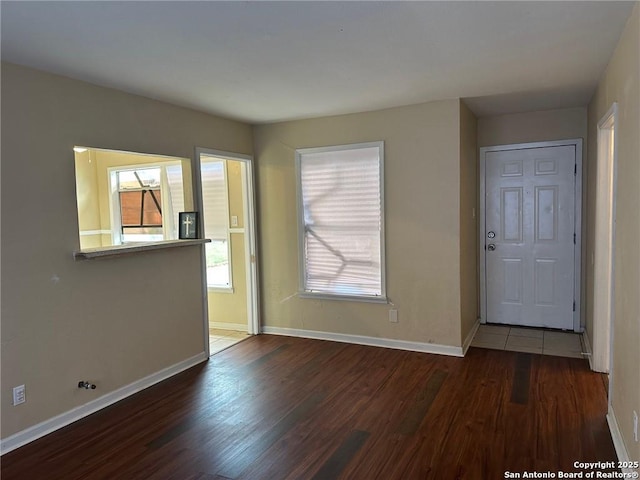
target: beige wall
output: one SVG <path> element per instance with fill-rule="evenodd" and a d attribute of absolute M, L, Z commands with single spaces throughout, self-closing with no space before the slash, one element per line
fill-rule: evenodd
<path fill-rule="evenodd" d="M 74 153 L 75 162 L 76 191 L 78 214 L 78 219 L 81 247 L 88 248 L 99 247 L 103 245 L 101 233 L 88 234 L 90 231 L 101 231 L 99 190 L 97 168 L 94 152 L 89 150 L 79 153 Z"/>
<path fill-rule="evenodd" d="M 201 263 L 200 247 L 178 248 L 92 261 L 73 261 L 72 252 L 79 248 L 73 146 L 78 145 L 192 158 L 195 146 L 251 154 L 251 128 L 245 125 L 140 97 L 9 64 L 2 64 L 2 283 L 2 354 L 1 437 L 7 437 L 204 351 Z M 16 407 L 11 406 L 11 387 L 26 384 L 27 403 Z M 76 387 L 79 380 L 89 380 L 99 385 L 96 391 L 81 391 Z"/>
<path fill-rule="evenodd" d="M 586 107 L 572 108 L 522 113 L 484 117 L 478 118 L 478 147 L 557 140 L 563 140 L 579 138 L 586 138 L 587 128 L 587 116 Z"/>
<path fill-rule="evenodd" d="M 254 128 L 254 148 L 256 153 L 260 234 L 262 319 L 266 326 L 313 330 L 457 346 L 461 345 L 460 308 L 460 225 L 459 99 L 364 113 L 259 126 Z M 379 141 L 385 141 L 385 197 L 387 293 L 394 306 L 360 302 L 302 299 L 298 297 L 298 248 L 297 231 L 295 150 L 301 148 Z M 388 322 L 389 308 L 398 308 L 399 324 Z"/>
<path fill-rule="evenodd" d="M 589 105 L 588 193 L 587 214 L 587 289 L 589 300 L 587 304 L 587 334 L 593 339 L 593 302 L 590 294 L 593 290 L 593 261 L 595 210 L 595 181 L 597 177 L 597 124 L 614 102 L 618 102 L 617 147 L 617 177 L 615 243 L 615 279 L 613 341 L 613 361 L 611 367 L 612 392 L 611 397 L 612 407 L 623 437 L 630 460 L 640 459 L 640 443 L 633 441 L 632 416 L 634 410 L 640 415 L 640 249 L 639 245 L 640 231 L 640 61 L 640 6 L 636 5 L 610 62 Z"/>
<path fill-rule="evenodd" d="M 210 324 L 216 323 L 218 328 L 239 328 L 238 325 L 242 325 L 244 330 L 248 329 L 247 295 L 246 263 L 245 258 L 245 234 L 240 232 L 230 232 L 231 246 L 231 261 L 233 292 L 223 293 L 210 288 L 208 293 L 209 315 Z M 238 226 L 229 228 L 244 228 L 243 193 L 242 172 L 241 174 L 242 161 L 226 160 L 228 188 L 229 212 L 229 225 L 231 225 L 231 216 L 238 216 Z M 218 324 L 231 324 L 226 327 Z"/>
<path fill-rule="evenodd" d="M 233 233 L 230 235 L 231 241 L 231 256 L 233 292 L 221 292 L 214 289 L 208 289 L 209 320 L 210 326 L 217 328 L 239 329 L 246 332 L 248 328 L 247 305 L 246 268 L 245 257 L 244 234 L 240 233 Z M 229 324 L 227 326 L 219 324 Z"/>
<path fill-rule="evenodd" d="M 460 297 L 461 319 L 461 341 L 464 342 L 474 326 L 479 316 L 479 302 L 478 291 L 479 287 L 478 256 L 478 161 L 477 134 L 477 121 L 475 116 L 464 103 L 460 101 L 460 264 Z"/>
<path fill-rule="evenodd" d="M 244 228 L 244 198 L 242 174 L 242 168 L 243 162 L 231 160 L 227 160 L 228 191 L 229 199 L 229 224 L 232 228 Z M 233 227 L 231 219 L 232 216 L 237 216 L 238 222 L 237 227 Z"/>

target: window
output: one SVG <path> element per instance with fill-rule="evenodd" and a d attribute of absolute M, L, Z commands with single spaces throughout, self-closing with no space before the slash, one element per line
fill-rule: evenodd
<path fill-rule="evenodd" d="M 113 219 L 112 230 L 115 244 L 142 242 L 153 242 L 177 238 L 177 220 L 178 212 L 184 209 L 182 173 L 181 165 L 165 162 L 161 164 L 119 168 L 112 168 L 110 172 L 113 205 L 112 210 Z"/>
<path fill-rule="evenodd" d="M 201 160 L 201 172 L 203 204 L 204 236 L 212 241 L 206 244 L 207 283 L 210 288 L 232 289 L 232 283 L 230 271 L 229 214 L 227 177 L 226 170 L 226 160 L 202 155 Z"/>
<path fill-rule="evenodd" d="M 160 180 L 161 168 L 148 168 L 135 170 L 115 171 L 118 185 L 121 225 L 121 237 L 123 242 L 142 241 L 155 241 L 163 239 L 162 222 L 162 209 L 161 204 L 162 198 Z"/>
<path fill-rule="evenodd" d="M 301 284 L 301 295 L 359 299 L 386 302 L 384 267 L 383 162 L 383 142 L 297 150 L 298 196 Z"/>

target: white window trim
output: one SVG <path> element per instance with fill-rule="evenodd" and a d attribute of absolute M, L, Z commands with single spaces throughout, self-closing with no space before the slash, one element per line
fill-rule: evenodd
<path fill-rule="evenodd" d="M 117 166 L 107 168 L 107 176 L 109 180 L 110 202 L 109 202 L 111 225 L 112 245 L 124 245 L 122 230 L 121 216 L 120 193 L 117 176 L 117 172 L 147 169 L 160 168 L 162 172 L 166 166 L 182 166 L 181 160 L 167 160 L 166 162 L 158 163 L 146 163 L 133 165 Z M 164 199 L 168 186 L 166 182 L 162 181 L 160 190 Z M 166 237 L 166 228 L 163 213 L 163 236 Z M 166 238 L 163 240 L 175 240 Z"/>
<path fill-rule="evenodd" d="M 385 207 L 384 182 L 384 141 L 371 142 L 321 147 L 305 148 L 296 150 L 296 198 L 298 221 L 297 227 L 298 233 L 298 275 L 299 279 L 298 294 L 299 298 L 351 301 L 388 304 L 386 289 Z M 304 231 L 304 215 L 301 174 L 301 163 L 303 155 L 308 154 L 345 151 L 377 147 L 379 153 L 381 218 L 380 241 L 380 258 L 381 292 L 380 296 L 360 295 L 345 295 L 306 291 L 304 282 L 305 276 Z"/>

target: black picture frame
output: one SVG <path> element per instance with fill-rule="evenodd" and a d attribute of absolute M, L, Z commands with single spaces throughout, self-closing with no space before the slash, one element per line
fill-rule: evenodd
<path fill-rule="evenodd" d="M 179 239 L 197 239 L 199 231 L 198 224 L 198 217 L 197 212 L 179 212 Z"/>

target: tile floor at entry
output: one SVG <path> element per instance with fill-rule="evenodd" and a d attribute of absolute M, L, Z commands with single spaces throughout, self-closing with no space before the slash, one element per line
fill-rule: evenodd
<path fill-rule="evenodd" d="M 214 328 L 209 328 L 210 355 L 217 353 L 249 337 L 247 332 Z"/>
<path fill-rule="evenodd" d="M 480 325 L 470 346 L 476 347 L 557 356 L 577 358 L 587 358 L 583 344 L 582 336 L 576 333 L 534 328 L 513 327 L 506 325 Z"/>

